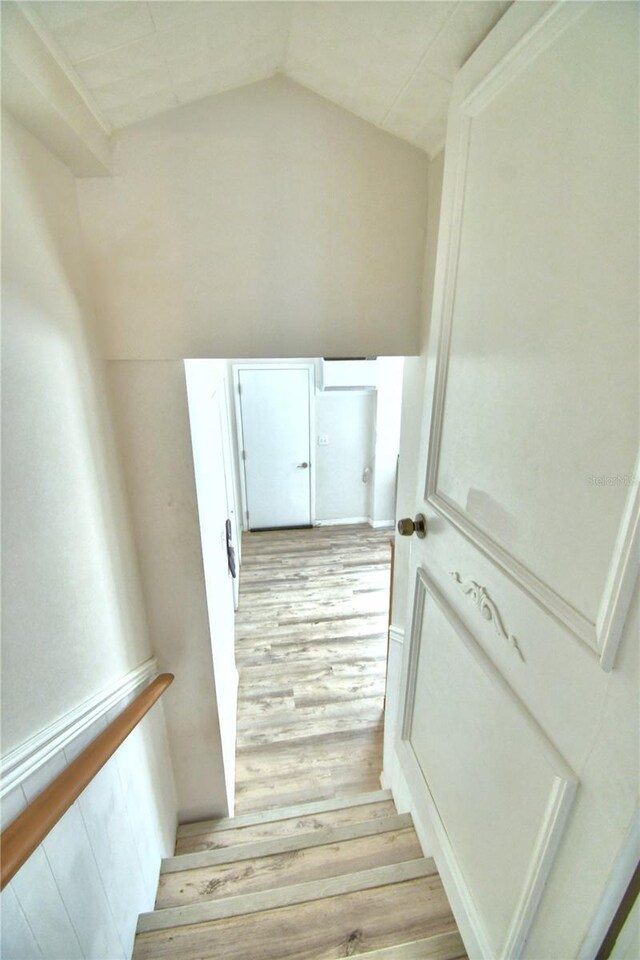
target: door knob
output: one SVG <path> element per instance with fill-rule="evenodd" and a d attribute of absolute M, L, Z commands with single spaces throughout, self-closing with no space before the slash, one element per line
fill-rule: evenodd
<path fill-rule="evenodd" d="M 400 535 L 405 536 L 410 536 L 414 533 L 421 539 L 426 537 L 427 529 L 427 522 L 424 514 L 417 514 L 413 521 L 409 518 L 404 518 L 398 521 L 397 528 Z"/>
<path fill-rule="evenodd" d="M 297 465 L 299 469 L 300 468 L 305 469 L 309 467 L 309 463 L 307 462 L 303 462 Z"/>

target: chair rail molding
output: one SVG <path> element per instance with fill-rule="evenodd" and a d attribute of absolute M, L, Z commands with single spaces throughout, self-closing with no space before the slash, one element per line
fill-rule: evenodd
<path fill-rule="evenodd" d="M 0 799 L 18 786 L 40 767 L 82 733 L 126 696 L 151 679 L 159 672 L 156 658 L 150 658 L 108 685 L 41 730 L 22 744 L 10 751 L 0 759 Z"/>

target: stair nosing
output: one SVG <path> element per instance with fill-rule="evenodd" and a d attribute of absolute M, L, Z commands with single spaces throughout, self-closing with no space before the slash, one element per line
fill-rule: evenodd
<path fill-rule="evenodd" d="M 417 940 L 398 943 L 362 953 L 353 954 L 353 960 L 384 960 L 388 956 L 393 956 L 394 952 L 400 956 L 400 952 L 412 948 L 418 948 L 424 945 L 430 945 L 432 948 L 439 941 L 444 942 L 448 939 L 455 937 L 459 938 L 462 945 L 463 952 L 460 957 L 466 956 L 466 951 L 461 937 L 457 928 L 450 931 L 437 934 Z M 414 957 L 422 957 L 428 955 L 422 953 Z"/>
<path fill-rule="evenodd" d="M 182 926 L 215 921 L 342 895 L 416 879 L 438 874 L 432 859 L 421 858 L 320 880 L 307 881 L 292 886 L 184 905 L 141 914 L 138 919 L 137 933 L 142 934 Z"/>
<path fill-rule="evenodd" d="M 161 875 L 269 856 L 390 832 L 414 828 L 411 815 L 407 813 L 394 815 L 356 823 L 323 828 L 319 830 L 296 834 L 284 837 L 269 838 L 226 848 L 181 854 L 163 860 L 160 871 Z"/>
<path fill-rule="evenodd" d="M 315 801 L 255 813 L 251 813 L 229 818 L 213 819 L 179 825 L 177 835 L 180 839 L 191 836 L 251 826 L 326 812 L 393 800 L 393 796 L 391 790 L 378 790 L 346 797 Z"/>

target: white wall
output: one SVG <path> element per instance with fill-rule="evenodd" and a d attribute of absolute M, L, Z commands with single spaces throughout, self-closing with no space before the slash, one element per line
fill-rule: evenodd
<path fill-rule="evenodd" d="M 130 501 L 150 632 L 161 669 L 171 670 L 177 677 L 164 698 L 178 796 L 180 821 L 227 815 L 228 806 L 209 624 L 184 367 L 183 362 L 112 362 L 107 363 L 110 392 L 123 455 L 126 483 Z"/>
<path fill-rule="evenodd" d="M 316 520 L 321 522 L 351 519 L 365 520 L 369 515 L 369 504 L 372 474 L 367 483 L 363 482 L 364 469 L 373 467 L 376 391 L 337 390 L 333 391 L 317 391 L 315 399 L 315 412 L 316 436 L 311 440 L 316 462 Z M 318 439 L 321 435 L 329 441 L 326 445 L 319 445 Z"/>
<path fill-rule="evenodd" d="M 114 178 L 81 181 L 79 195 L 107 357 L 115 359 L 412 354 L 418 346 L 420 284 L 426 222 L 426 180 L 428 161 L 423 153 L 284 78 L 277 78 L 211 97 L 118 132 L 114 140 Z"/>
<path fill-rule="evenodd" d="M 4 126 L 3 183 L 3 548 L 4 552 L 2 738 L 3 754 L 77 703 L 150 656 L 151 652 L 135 556 L 102 383 L 102 368 L 93 351 L 92 321 L 72 175 L 8 115 Z M 34 672 L 37 668 L 39 692 L 33 696 Z"/>
<path fill-rule="evenodd" d="M 374 460 L 375 465 L 373 481 L 370 514 L 373 526 L 393 526 L 395 517 L 397 467 L 400 443 L 403 372 L 403 359 L 396 357 L 379 357 L 377 361 L 377 387 Z"/>
<path fill-rule="evenodd" d="M 102 383 L 102 370 L 93 350 L 92 322 L 73 178 L 67 169 L 7 115 L 3 119 L 3 552 L 2 751 L 4 755 L 146 660 L 151 654 L 137 567 Z M 177 812 L 161 702 L 2 893 L 3 956 L 96 957 L 127 956 L 137 913 L 153 902 L 160 859 L 171 851 Z M 3 800 L 3 824 L 11 820 L 30 796 L 34 796 L 68 759 L 76 744 Z M 111 841 L 120 831 L 137 834 L 135 842 L 112 847 Z"/>
<path fill-rule="evenodd" d="M 124 457 L 152 642 L 162 664 L 178 677 L 166 700 L 170 740 L 175 762 L 182 819 L 228 812 L 213 677 L 182 358 L 404 354 L 417 348 L 422 255 L 426 223 L 426 157 L 421 152 L 281 77 L 183 107 L 114 135 L 114 178 L 79 181 L 78 194 L 103 346 Z"/>

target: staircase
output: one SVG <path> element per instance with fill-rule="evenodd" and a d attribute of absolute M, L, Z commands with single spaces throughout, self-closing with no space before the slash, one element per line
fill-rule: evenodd
<path fill-rule="evenodd" d="M 179 826 L 175 856 L 163 862 L 155 911 L 140 916 L 133 960 L 206 960 L 328 960 L 353 956 L 366 960 L 457 960 L 466 954 L 433 860 L 424 858 L 409 814 L 398 815 L 389 791 L 378 791 L 341 800 L 327 800 L 226 819 Z"/>

